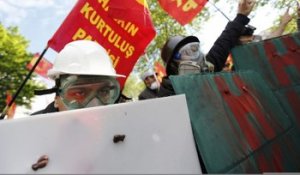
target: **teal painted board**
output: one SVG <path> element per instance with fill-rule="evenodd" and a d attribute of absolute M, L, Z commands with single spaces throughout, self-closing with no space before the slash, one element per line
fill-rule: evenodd
<path fill-rule="evenodd" d="M 275 93 L 278 99 L 291 118 L 298 127 L 300 127 L 300 93 L 299 89 L 300 83 L 300 33 L 295 33 L 287 35 L 255 43 L 252 43 L 235 47 L 232 51 L 233 59 L 236 70 L 252 70 L 259 73 L 268 84 Z"/>
<path fill-rule="evenodd" d="M 281 135 L 279 135 L 276 139 L 271 141 L 264 146 L 259 149 L 247 158 L 242 162 L 228 172 L 226 173 L 235 173 L 246 172 L 250 173 L 265 172 L 300 172 L 300 132 L 298 128 L 295 127 L 290 129 L 286 132 Z"/>
<path fill-rule="evenodd" d="M 278 100 L 284 108 L 292 120 L 295 125 L 300 129 L 300 85 L 296 86 L 280 89 L 274 92 Z"/>
<path fill-rule="evenodd" d="M 234 73 L 221 73 L 200 75 L 170 76 L 176 94 L 185 94 L 187 99 L 188 107 L 193 129 L 195 140 L 206 169 L 208 173 L 223 173 L 228 172 L 242 162 L 256 151 L 292 127 L 291 121 L 283 110 L 270 88 L 264 81 L 260 75 L 252 71 L 243 71 Z M 242 174 L 248 172 L 238 172 Z"/>
<path fill-rule="evenodd" d="M 258 72 L 267 82 L 274 91 L 280 88 L 290 87 L 296 85 L 300 85 L 300 33 L 295 33 L 293 34 L 287 35 L 276 38 L 258 42 L 248 44 L 235 47 L 232 51 L 234 65 L 237 71 L 242 70 L 252 70 Z"/>

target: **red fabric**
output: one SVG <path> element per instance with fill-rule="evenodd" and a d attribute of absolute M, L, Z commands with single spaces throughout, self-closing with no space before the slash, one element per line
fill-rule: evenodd
<path fill-rule="evenodd" d="M 66 44 L 74 40 L 79 40 L 83 39 L 96 41 L 106 49 L 112 60 L 115 68 L 118 74 L 122 74 L 128 76 L 137 60 L 144 52 L 145 49 L 154 37 L 156 33 L 150 19 L 149 14 L 144 11 L 145 8 L 137 1 L 132 0 L 125 3 L 122 1 L 106 1 L 84 0 L 79 0 L 67 17 L 63 23 L 56 32 L 53 37 L 49 40 L 48 45 L 54 50 L 59 52 L 64 46 Z M 120 78 L 119 80 L 122 88 L 125 82 L 125 78 Z M 121 7 L 120 14 L 116 13 L 115 9 Z M 137 21 L 147 21 L 144 23 L 137 23 Z M 128 15 L 124 15 L 125 11 Z M 137 19 L 132 18 L 133 16 Z"/>
<path fill-rule="evenodd" d="M 154 28 L 150 17 L 150 11 L 148 10 L 148 6 L 146 0 L 127 0 L 126 3 L 120 2 L 120 0 L 110 0 L 109 3 L 109 8 L 108 15 L 112 18 L 121 19 L 126 21 L 130 21 L 150 29 Z"/>
<path fill-rule="evenodd" d="M 155 71 L 157 74 L 157 78 L 158 78 L 161 83 L 162 81 L 162 79 L 165 75 L 166 77 L 166 72 L 165 67 L 158 62 L 155 62 L 154 67 Z"/>
<path fill-rule="evenodd" d="M 13 103 L 8 110 L 6 114 L 7 114 L 7 118 L 10 119 L 12 119 L 14 116 L 16 109 L 16 103 Z M 12 99 L 12 96 L 10 92 L 8 90 L 6 93 L 6 105 L 8 105 Z"/>
<path fill-rule="evenodd" d="M 34 71 L 36 73 L 39 75 L 44 77 L 47 78 L 47 74 L 48 70 L 52 68 L 53 67 L 52 63 L 51 63 L 44 58 L 42 58 L 37 66 Z M 40 55 L 41 54 L 36 53 L 32 59 L 27 65 L 28 66 L 26 66 L 28 70 L 31 70 L 34 65 L 38 59 Z"/>
<path fill-rule="evenodd" d="M 162 8 L 163 9 L 171 16 L 175 19 L 182 25 L 184 25 L 192 21 L 192 20 L 203 8 L 207 2 L 207 0 L 159 0 L 159 2 Z"/>

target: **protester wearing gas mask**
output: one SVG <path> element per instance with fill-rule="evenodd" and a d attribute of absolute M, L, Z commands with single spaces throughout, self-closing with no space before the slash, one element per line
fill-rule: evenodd
<path fill-rule="evenodd" d="M 224 66 L 231 49 L 239 43 L 239 39 L 245 31 L 250 20 L 247 16 L 249 15 L 253 8 L 256 0 L 240 0 L 238 7 L 238 11 L 237 15 L 233 21 L 228 22 L 225 28 L 221 34 L 217 39 L 210 50 L 206 55 L 201 51 L 200 46 L 200 41 L 197 37 L 193 36 L 173 36 L 168 39 L 162 48 L 161 53 L 161 57 L 165 63 L 166 67 L 167 76 L 163 78 L 158 95 L 161 97 L 166 96 L 174 95 L 175 93 L 169 78 L 170 75 L 179 75 L 195 73 L 213 72 L 217 72 L 222 70 Z"/>
<path fill-rule="evenodd" d="M 141 78 L 145 84 L 146 88 L 140 94 L 138 98 L 141 100 L 153 98 L 157 98 L 158 97 L 158 93 L 160 85 L 160 83 L 157 78 L 155 72 L 151 70 L 144 72 L 141 77 Z"/>
<path fill-rule="evenodd" d="M 79 41 L 74 41 L 66 45 L 57 56 L 54 62 L 53 68 L 48 71 L 48 76 L 55 81 L 55 86 L 51 89 L 37 91 L 39 94 L 56 93 L 55 100 L 43 110 L 34 113 L 31 115 L 40 114 L 77 109 L 112 104 L 119 98 L 120 86 L 116 78 L 126 76 L 117 74 L 113 67 L 112 62 L 105 49 L 95 42 L 84 40 L 77 40 Z"/>

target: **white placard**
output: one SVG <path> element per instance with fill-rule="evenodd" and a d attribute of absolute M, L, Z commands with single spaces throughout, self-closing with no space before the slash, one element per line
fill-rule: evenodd
<path fill-rule="evenodd" d="M 201 174 L 201 171 L 194 140 L 192 134 L 191 126 L 186 102 L 184 94 L 176 96 L 98 107 L 40 115 L 14 120 L 0 121 L 0 137 L 1 141 L 0 158 L 0 173 L 28 173 L 32 174 L 37 173 L 78 173 L 82 174 L 93 173 L 134 174 L 132 173 L 147 174 L 170 174 L 174 173 L 187 174 Z M 49 161 L 46 167 L 33 171 L 31 167 L 43 154 L 49 156 Z M 113 143 L 113 137 L 119 134 L 125 135 L 125 140 L 117 143 Z"/>

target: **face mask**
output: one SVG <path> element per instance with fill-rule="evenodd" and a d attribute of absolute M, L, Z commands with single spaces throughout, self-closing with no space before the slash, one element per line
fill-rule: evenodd
<path fill-rule="evenodd" d="M 196 63 L 198 62 L 188 61 L 183 61 L 181 62 L 180 63 L 178 69 L 178 74 L 180 75 L 189 74 L 200 73 L 200 66 Z"/>
<path fill-rule="evenodd" d="M 204 59 L 204 60 L 200 65 L 198 62 L 192 61 L 182 61 L 179 63 L 178 72 L 179 75 L 192 74 L 203 72 L 213 72 L 214 70 L 214 65 Z"/>
<path fill-rule="evenodd" d="M 159 88 L 160 84 L 156 81 L 152 83 L 150 87 L 151 90 L 155 90 Z"/>

